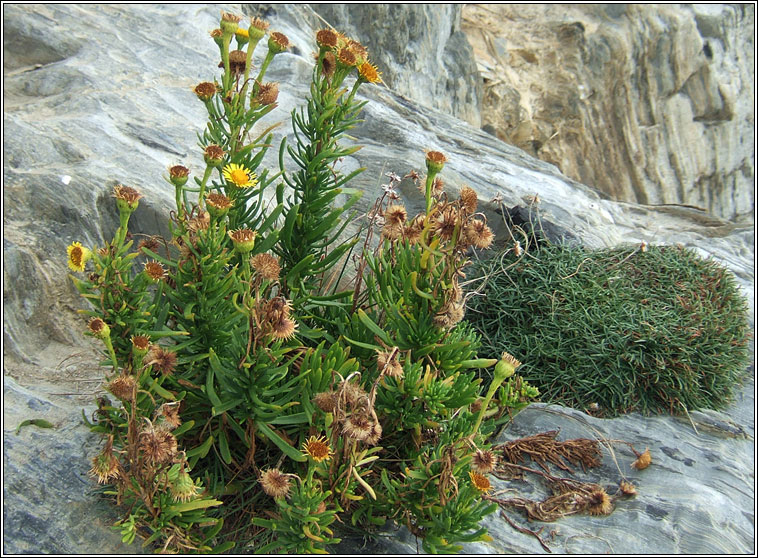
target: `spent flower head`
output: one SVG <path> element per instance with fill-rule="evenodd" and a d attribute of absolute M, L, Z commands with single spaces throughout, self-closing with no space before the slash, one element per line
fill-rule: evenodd
<path fill-rule="evenodd" d="M 220 167 L 223 163 L 224 158 L 225 154 L 224 150 L 219 146 L 215 144 L 209 144 L 204 150 L 204 160 L 206 164 L 212 167 L 216 168 Z"/>
<path fill-rule="evenodd" d="M 268 44 L 269 51 L 275 54 L 283 52 L 289 48 L 290 44 L 289 40 L 287 36 L 280 32 L 271 32 L 269 37 Z"/>
<path fill-rule="evenodd" d="M 260 39 L 264 37 L 269 25 L 268 23 L 262 20 L 257 17 L 251 17 L 250 21 L 250 25 L 248 29 L 248 34 L 249 38 L 253 43 L 257 43 Z"/>
<path fill-rule="evenodd" d="M 322 29 L 317 32 L 316 37 L 316 41 L 320 49 L 324 50 L 335 49 L 338 43 L 338 37 L 337 33 L 330 29 Z"/>
<path fill-rule="evenodd" d="M 143 197 L 136 189 L 119 184 L 114 187 L 114 195 L 120 212 L 131 213 L 138 208 L 139 200 Z"/>
<path fill-rule="evenodd" d="M 210 101 L 217 91 L 217 88 L 215 84 L 210 82 L 202 82 L 194 86 L 193 91 L 195 94 L 201 101 L 206 102 Z"/>
<path fill-rule="evenodd" d="M 110 334 L 110 328 L 100 317 L 94 317 L 89 321 L 88 326 L 89 332 L 94 336 L 100 339 L 104 339 L 109 338 Z"/>
<path fill-rule="evenodd" d="M 266 106 L 275 104 L 278 98 L 279 90 L 279 84 L 274 82 L 272 83 L 263 83 L 260 87 L 255 98 L 256 102 L 261 105 Z"/>
<path fill-rule="evenodd" d="M 486 476 L 476 472 L 470 471 L 469 474 L 472 483 L 475 488 L 480 492 L 488 492 L 492 488 L 491 484 L 489 480 Z"/>
<path fill-rule="evenodd" d="M 157 282 L 166 278 L 166 271 L 162 264 L 156 261 L 147 261 L 144 266 L 144 270 L 146 274 L 153 282 Z"/>
<path fill-rule="evenodd" d="M 242 253 L 249 253 L 254 247 L 257 232 L 250 229 L 242 228 L 239 229 L 231 230 L 227 233 L 232 241 L 236 251 Z"/>
<path fill-rule="evenodd" d="M 259 481 L 265 493 L 275 499 L 284 498 L 289 494 L 290 488 L 290 484 L 289 475 L 282 473 L 278 468 L 272 468 L 261 472 L 259 479 Z"/>
<path fill-rule="evenodd" d="M 232 201 L 226 195 L 216 192 L 210 192 L 205 198 L 207 208 L 210 215 L 217 219 L 219 219 L 223 217 L 233 205 Z"/>
<path fill-rule="evenodd" d="M 431 150 L 426 152 L 426 163 L 427 169 L 430 174 L 437 174 L 443 169 L 444 165 L 447 161 L 447 159 L 444 154 L 438 151 Z"/>
<path fill-rule="evenodd" d="M 260 253 L 252 256 L 250 263 L 254 270 L 265 280 L 272 281 L 279 279 L 281 268 L 278 258 L 267 253 Z"/>

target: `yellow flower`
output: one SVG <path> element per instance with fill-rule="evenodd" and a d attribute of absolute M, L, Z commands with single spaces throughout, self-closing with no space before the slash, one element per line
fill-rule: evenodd
<path fill-rule="evenodd" d="M 366 61 L 361 64 L 358 69 L 359 77 L 363 80 L 370 83 L 377 83 L 381 82 L 381 73 L 377 71 L 377 67 L 374 65 Z"/>
<path fill-rule="evenodd" d="M 319 437 L 311 436 L 303 445 L 303 451 L 317 462 L 321 462 L 330 458 L 332 451 L 327 442 L 324 436 Z"/>
<path fill-rule="evenodd" d="M 244 188 L 253 187 L 258 184 L 257 178 L 253 172 L 241 165 L 231 163 L 223 168 L 223 174 L 226 180 L 238 188 Z"/>
<path fill-rule="evenodd" d="M 479 473 L 474 472 L 470 470 L 469 474 L 471 481 L 475 488 L 481 492 L 487 492 L 492 488 L 489 479 L 485 476 Z"/>
<path fill-rule="evenodd" d="M 74 242 L 67 248 L 68 260 L 68 265 L 71 270 L 80 272 L 85 270 L 84 269 L 86 262 L 91 258 L 92 254 L 88 248 L 84 247 L 78 242 Z"/>

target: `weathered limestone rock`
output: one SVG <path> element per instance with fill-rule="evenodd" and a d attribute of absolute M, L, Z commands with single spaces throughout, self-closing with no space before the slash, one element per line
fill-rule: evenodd
<path fill-rule="evenodd" d="M 82 336 L 85 321 L 75 313 L 84 305 L 67 277 L 66 246 L 77 240 L 95 247 L 113 235 L 118 221 L 111 192 L 118 182 L 138 188 L 144 196 L 130 224 L 131 233 L 161 233 L 172 202 L 173 188 L 160 178 L 170 164 L 183 163 L 194 171 L 203 167 L 195 134 L 205 123 L 204 109 L 190 89 L 213 74 L 219 51 L 206 33 L 217 25 L 221 7 L 204 5 L 4 5 L 5 84 L 4 207 L 4 551 L 11 553 L 132 553 L 109 526 L 120 514 L 93 494 L 96 487 L 85 475 L 101 442 L 81 423 L 81 409 L 90 412 L 102 378 L 93 344 Z M 499 195 L 506 206 L 525 205 L 524 197 L 539 194 L 541 217 L 566 229 L 587 246 L 610 246 L 621 242 L 684 243 L 718 259 L 734 271 L 752 306 L 754 290 L 754 230 L 750 224 L 738 224 L 682 207 L 658 208 L 604 200 L 592 189 L 565 177 L 558 169 L 444 112 L 420 105 L 382 86 L 364 85 L 361 90 L 368 102 L 362 124 L 351 133 L 364 148 L 342 162 L 346 168 L 367 167 L 352 185 L 366 190 L 360 207 L 365 210 L 381 191 L 383 173 L 425 169 L 423 148 L 438 149 L 449 157 L 442 176 L 453 195 L 466 183 L 476 190 L 502 247 L 507 231 L 491 199 Z M 725 413 L 691 414 L 699 433 L 696 437 L 689 422 L 667 417 L 631 417 L 598 422 L 579 412 L 535 406 L 520 414 L 502 439 L 560 427 L 564 436 L 587 435 L 586 429 L 569 430 L 576 420 L 586 420 L 604 435 L 651 448 L 655 464 L 634 477 L 639 493 L 636 500 L 621 503 L 609 518 L 576 517 L 546 526 L 561 531 L 555 547 L 564 552 L 606 552 L 598 537 L 610 541 L 616 553 L 696 552 L 686 540 L 708 540 L 703 549 L 734 553 L 753 552 L 755 543 L 744 533 L 752 519 L 754 496 L 747 487 L 754 484 L 752 382 L 744 387 L 744 399 Z M 313 32 L 324 24 L 305 6 L 276 6 L 266 18 L 296 44 L 291 52 L 277 56 L 269 69 L 269 78 L 280 82 L 279 108 L 270 114 L 268 123 L 281 122 L 275 142 L 290 132 L 289 112 L 304 101 L 312 69 Z M 466 546 L 466 552 L 542 552 L 535 539 L 515 531 L 496 514 L 486 519 L 495 543 Z M 405 530 L 381 539 L 377 552 L 416 552 L 416 542 Z M 720 438 L 699 425 L 708 419 L 744 431 L 748 438 Z M 400 192 L 410 211 L 420 207 L 422 195 L 406 181 Z M 22 428 L 17 437 L 14 427 L 27 418 L 47 418 L 56 429 Z M 597 475 L 609 487 L 618 481 L 618 473 L 609 461 Z M 629 453 L 619 449 L 622 470 L 627 474 Z M 360 541 L 351 541 L 343 552 L 359 552 Z M 654 546 L 663 536 L 675 541 L 670 547 Z M 276 169 L 276 149 L 265 160 Z M 241 12 L 242 6 L 224 5 L 223 9 Z M 690 511 L 710 509 L 708 516 Z M 669 519 L 657 522 L 665 509 Z"/>
<path fill-rule="evenodd" d="M 754 209 L 754 6 L 746 5 L 465 5 L 462 26 L 474 48 L 485 88 L 481 122 L 503 140 L 559 167 L 567 176 L 597 188 L 614 199 L 652 205 L 681 204 L 699 207 L 723 218 L 751 220 Z"/>

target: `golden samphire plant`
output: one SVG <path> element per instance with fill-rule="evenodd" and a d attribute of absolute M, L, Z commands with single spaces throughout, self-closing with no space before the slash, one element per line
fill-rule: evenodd
<path fill-rule="evenodd" d="M 466 296 L 459 283 L 470 250 L 488 247 L 494 238 L 469 187 L 451 201 L 443 191 L 440 177 L 447 158 L 437 150 L 426 153 L 427 178 L 409 172 L 425 195 L 425 212 L 410 218 L 394 191 L 400 178 L 393 174 L 369 214 L 351 289 L 339 291 L 337 285 L 351 285 L 344 272 L 359 238 L 342 240 L 349 210 L 361 195 L 346 184 L 363 169 L 343 176 L 336 161 L 359 150 L 338 143 L 357 122 L 363 104 L 355 98 L 360 85 L 382 80 L 362 44 L 330 29 L 319 30 L 310 94 L 304 106 L 291 112 L 295 143 L 281 142 L 276 173 L 261 166 L 272 140 L 271 128 L 254 133 L 258 121 L 277 107 L 278 84 L 263 80 L 272 59 L 289 48 L 288 38 L 255 17 L 243 28 L 240 17 L 225 13 L 211 36 L 219 47 L 221 76 L 193 87 L 208 112 L 208 124 L 198 137 L 205 165 L 197 173 L 179 163 L 170 167 L 165 178 L 177 201 L 169 221 L 170 238 L 147 236 L 136 245 L 127 227 L 143 196 L 131 186 L 113 188 L 121 223 L 112 241 L 96 249 L 73 242 L 67 252 L 75 286 L 90 305 L 88 332 L 103 342 L 108 396 L 101 396 L 89 426 L 105 438 L 103 451 L 93 458 L 92 474 L 125 513 L 116 526 L 127 544 L 138 534 L 161 551 L 224 552 L 236 545 L 256 552 L 319 553 L 338 541 L 334 522 L 367 530 L 394 520 L 422 539 L 427 552 L 455 552 L 460 543 L 488 538 L 479 521 L 496 506 L 482 497 L 490 488 L 491 454 L 487 440 L 508 410 L 521 407 L 537 393 L 513 373 L 520 363 L 508 354 L 498 360 L 477 358 L 478 338 L 464 320 Z M 495 378 L 484 395 L 475 370 L 493 366 Z M 253 52 L 261 41 L 267 50 L 260 68 L 253 68 Z M 370 249 L 373 234 L 379 233 L 378 247 Z"/>

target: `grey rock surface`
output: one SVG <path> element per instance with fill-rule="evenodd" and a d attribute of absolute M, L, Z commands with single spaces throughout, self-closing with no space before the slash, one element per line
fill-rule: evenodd
<path fill-rule="evenodd" d="M 114 233 L 118 221 L 110 191 L 117 182 L 136 187 L 145 195 L 130 225 L 132 233 L 159 233 L 172 204 L 173 189 L 160 177 L 172 163 L 202 168 L 194 133 L 204 125 L 206 115 L 190 88 L 213 75 L 219 51 L 206 33 L 217 25 L 221 9 L 239 13 L 251 6 L 223 5 L 4 5 L 4 230 L 4 547 L 5 552 L 131 553 L 108 526 L 119 514 L 93 494 L 86 472 L 100 443 L 81 422 L 81 408 L 91 409 L 102 379 L 93 345 L 83 338 L 84 320 L 75 313 L 84 306 L 67 277 L 66 248 L 73 240 L 97 246 Z M 754 232 L 752 224 L 736 224 L 694 209 L 654 207 L 606 200 L 593 189 L 566 178 L 558 169 L 443 111 L 424 106 L 384 86 L 364 85 L 360 91 L 368 101 L 363 123 L 350 133 L 364 148 L 342 162 L 345 168 L 367 167 L 352 185 L 365 191 L 359 210 L 365 211 L 381 191 L 386 172 L 424 171 L 424 148 L 441 150 L 449 159 L 442 176 L 452 194 L 467 184 L 476 190 L 502 247 L 507 231 L 491 199 L 498 195 L 508 207 L 525 204 L 524 197 L 539 194 L 542 218 L 564 228 L 590 247 L 610 246 L 623 242 L 682 243 L 722 262 L 734 272 L 754 311 Z M 621 470 L 638 484 L 638 499 L 621 503 L 609 518 L 576 516 L 545 527 L 559 530 L 554 548 L 567 552 L 606 552 L 606 540 L 616 553 L 698 552 L 696 548 L 733 553 L 754 551 L 754 492 L 754 383 L 742 389 L 743 398 L 724 413 L 691 414 L 699 435 L 689 422 L 669 417 L 627 417 L 600 422 L 579 412 L 536 405 L 521 413 L 503 436 L 507 438 L 562 427 L 561 437 L 588 436 L 583 420 L 604 436 L 650 447 L 655 464 L 634 476 L 628 470 L 629 452 L 616 448 Z M 304 98 L 312 70 L 313 32 L 324 25 L 308 6 L 276 6 L 267 17 L 273 30 L 285 32 L 297 47 L 275 58 L 267 76 L 280 83 L 279 106 L 261 126 L 281 121 L 274 144 L 289 131 L 289 114 Z M 466 546 L 466 552 L 543 552 L 534 538 L 517 532 L 495 514 L 487 519 L 494 543 Z M 404 530 L 380 536 L 376 553 L 416 552 L 416 541 Z M 421 206 L 422 195 L 406 180 L 399 191 L 410 212 Z M 15 427 L 26 418 L 46 418 L 56 425 L 54 431 L 27 426 L 15 436 Z M 610 486 L 621 475 L 607 458 L 597 477 Z M 747 437 L 719 437 L 696 425 L 711 421 L 711 429 L 743 432 Z M 265 162 L 276 169 L 276 153 L 271 152 Z M 354 541 L 343 552 L 360 551 Z M 665 538 L 671 546 L 653 546 Z"/>

